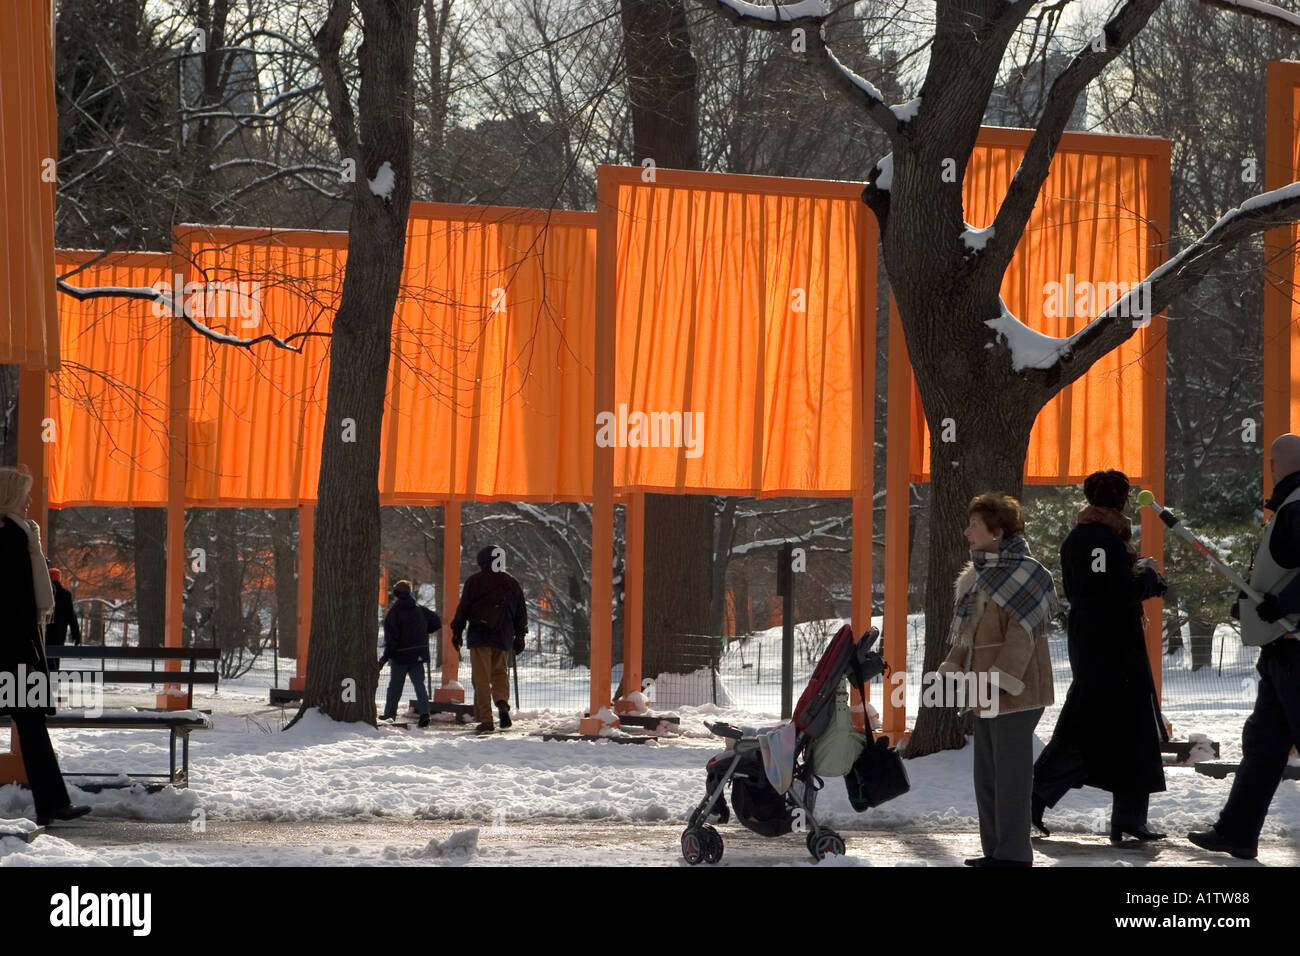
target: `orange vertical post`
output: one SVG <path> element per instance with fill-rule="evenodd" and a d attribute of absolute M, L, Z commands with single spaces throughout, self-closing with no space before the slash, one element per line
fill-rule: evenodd
<path fill-rule="evenodd" d="M 1291 328 L 1296 259 L 1293 241 L 1294 227 L 1288 226 L 1265 232 L 1265 264 L 1263 358 L 1263 423 L 1259 440 L 1264 443 L 1262 484 L 1265 499 L 1272 491 L 1272 480 L 1268 470 L 1268 446 L 1276 437 L 1291 430 L 1291 358 L 1293 334 Z M 1293 154 L 1296 136 L 1295 88 L 1300 82 L 1300 65 L 1290 62 L 1272 62 L 1267 65 L 1266 128 L 1264 190 L 1273 190 L 1289 184 L 1296 178 Z"/>
<path fill-rule="evenodd" d="M 910 552 L 908 537 L 910 502 L 909 468 L 911 451 L 910 405 L 912 376 L 900 319 L 891 294 L 888 341 L 886 484 L 884 603 L 884 656 L 891 668 L 885 686 L 882 714 L 883 731 L 897 744 L 906 732 L 907 620 Z"/>
<path fill-rule="evenodd" d="M 459 657 L 451 642 L 452 634 L 450 624 L 459 601 L 460 587 L 461 525 L 461 505 L 459 501 L 449 500 L 444 504 L 443 579 L 443 607 L 440 612 L 445 624 L 441 632 L 443 655 L 441 686 L 434 689 L 434 701 L 463 703 L 465 699 L 464 689 L 458 685 L 458 673 Z"/>
<path fill-rule="evenodd" d="M 626 700 L 627 694 L 641 691 L 642 677 L 642 643 L 644 580 L 644 493 L 631 492 L 625 506 L 624 641 L 623 695 L 615 704 L 615 711 L 620 714 L 634 709 Z"/>
<path fill-rule="evenodd" d="M 610 708 L 610 674 L 612 634 L 613 496 L 614 449 L 597 444 L 593 452 L 593 526 L 590 613 L 590 698 L 589 715 L 580 721 L 579 732 L 585 735 L 596 735 L 607 725 L 596 715 Z M 594 384 L 594 407 L 597 413 L 615 408 L 615 286 L 618 186 L 607 177 L 598 173 L 597 218 L 597 245 Z"/>
<path fill-rule="evenodd" d="M 860 638 L 871 626 L 873 583 L 873 480 L 875 372 L 875 289 L 876 245 L 870 223 L 872 214 L 861 205 L 857 210 L 856 256 L 857 260 L 857 313 L 855 317 L 853 337 L 855 349 L 853 382 L 854 394 L 851 442 L 852 510 L 851 562 L 851 624 L 854 636 Z M 865 704 L 855 688 L 850 693 L 852 718 L 857 729 L 864 730 L 867 724 Z"/>
<path fill-rule="evenodd" d="M 49 553 L 46 531 L 48 515 L 48 444 L 45 440 L 45 424 L 50 412 L 50 377 L 47 369 L 20 367 L 19 380 L 18 440 L 18 462 L 29 470 L 32 476 L 32 504 L 27 516 L 41 526 L 42 542 Z"/>
<path fill-rule="evenodd" d="M 168 374 L 169 389 L 168 468 L 166 549 L 165 647 L 178 649 L 183 646 L 183 599 L 185 550 L 184 531 L 188 414 L 190 387 L 190 330 L 181 318 L 174 318 L 171 323 L 171 344 Z M 187 707 L 185 690 L 178 684 L 168 684 L 156 698 L 156 707 L 163 710 L 178 710 Z M 168 661 L 166 671 L 181 671 L 181 661 Z M 221 542 L 222 547 L 234 546 L 228 542 Z"/>
<path fill-rule="evenodd" d="M 1163 502 L 1165 489 L 1165 429 L 1167 338 L 1166 316 L 1162 314 L 1152 316 L 1146 328 L 1140 331 L 1145 348 L 1142 369 L 1144 419 L 1143 452 L 1144 488 L 1151 490 L 1157 501 Z M 1170 221 L 1170 182 L 1169 145 L 1166 141 L 1163 161 L 1153 163 L 1148 184 L 1148 243 L 1152 253 L 1148 260 L 1149 269 L 1168 258 Z M 1162 692 L 1162 664 L 1163 600 L 1155 598 L 1145 602 L 1147 648 L 1158 701 Z M 1152 509 L 1146 507 L 1142 510 L 1141 541 L 1143 554 L 1154 558 L 1160 570 L 1164 570 L 1164 526 Z"/>
<path fill-rule="evenodd" d="M 312 619 L 312 594 L 314 567 L 314 527 L 315 505 L 308 503 L 298 506 L 298 541 L 297 558 L 298 562 L 297 603 L 298 617 L 296 675 L 290 679 L 290 690 L 305 691 L 305 685 Z"/>

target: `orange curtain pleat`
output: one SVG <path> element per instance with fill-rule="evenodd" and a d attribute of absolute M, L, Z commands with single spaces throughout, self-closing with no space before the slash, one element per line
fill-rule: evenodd
<path fill-rule="evenodd" d="M 51 10 L 50 0 L 8 0 L 0 5 L 0 164 L 0 199 L 3 203 L 4 264 L 0 267 L 0 362 L 55 369 L 59 360 L 59 317 L 55 294 L 54 204 L 56 187 L 52 162 L 57 158 Z"/>
<path fill-rule="evenodd" d="M 1168 222 L 1154 223 L 1148 186 L 1161 155 L 1142 139 L 1066 133 L 1000 290 L 1008 310 L 1033 330 L 1056 337 L 1070 336 L 1120 297 L 1122 290 L 1139 282 L 1164 259 L 1165 247 L 1152 244 L 1152 235 L 1168 236 Z M 1097 469 L 1117 468 L 1141 483 L 1145 472 L 1142 445 L 1147 414 L 1165 414 L 1144 395 L 1143 368 L 1149 362 L 1164 370 L 1164 339 L 1142 328 L 1126 343 L 1099 359 L 1085 375 L 1044 406 L 1032 430 L 1025 469 L 1026 482 L 1052 484 L 1076 483 Z M 963 191 L 966 221 L 981 229 L 992 222 L 1022 158 L 1029 131 L 985 131 L 970 160 Z M 929 480 L 929 438 L 914 385 L 911 481 Z"/>

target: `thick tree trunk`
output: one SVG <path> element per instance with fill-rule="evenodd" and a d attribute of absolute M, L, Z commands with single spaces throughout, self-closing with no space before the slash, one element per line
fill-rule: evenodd
<path fill-rule="evenodd" d="M 702 636 L 709 633 L 711 579 L 714 536 L 712 505 L 708 497 L 647 494 L 645 502 L 645 568 L 643 624 L 643 671 L 649 678 L 665 672 L 681 673 L 694 671 L 713 656 Z M 694 170 L 699 168 L 697 70 L 692 51 L 684 0 L 621 0 L 621 8 L 629 101 L 633 130 L 633 161 L 638 164 L 649 158 L 658 167 Z"/>
<path fill-rule="evenodd" d="M 1020 497 L 1029 431 L 1046 394 L 1034 395 L 1034 387 L 1017 378 L 996 378 L 993 351 L 959 341 L 954 330 L 963 327 L 955 321 L 949 325 L 948 361 L 917 367 L 918 382 L 930 427 L 931 473 L 924 674 L 934 673 L 947 653 L 954 598 L 953 584 L 970 551 L 963 535 L 971 499 L 982 492 L 995 491 Z M 907 755 L 917 756 L 963 746 L 966 726 L 956 709 L 920 707 Z M 974 309 L 975 314 L 986 314 L 989 304 Z M 942 306 L 950 312 L 957 311 L 950 300 Z"/>
<path fill-rule="evenodd" d="M 166 621 L 165 614 L 166 562 L 165 549 L 166 527 L 166 510 L 161 508 L 133 508 L 134 538 L 134 567 L 139 647 L 160 647 L 164 646 Z"/>
<path fill-rule="evenodd" d="M 416 0 L 357 0 L 362 13 L 364 38 L 360 51 L 359 125 L 354 131 L 339 68 L 326 66 L 335 135 L 357 153 L 357 177 L 349 225 L 349 248 L 340 304 L 332 329 L 328 394 L 316 512 L 311 648 L 302 710 L 317 708 L 335 720 L 375 722 L 377 599 L 380 553 L 380 514 L 378 492 L 381 429 L 394 313 L 402 271 L 411 189 L 410 175 L 413 128 L 412 77 L 416 30 Z M 387 198 L 372 192 L 368 185 L 388 163 L 394 182 Z M 336 43 L 343 33 L 332 13 L 326 31 L 336 28 Z M 317 44 L 327 46 L 332 40 L 323 30 Z"/>
<path fill-rule="evenodd" d="M 643 654 L 643 674 L 652 678 L 663 673 L 690 673 L 716 660 L 718 639 L 709 630 L 711 575 L 713 506 L 709 496 L 681 496 L 647 495 L 645 509 L 645 545 L 646 549 Z"/>

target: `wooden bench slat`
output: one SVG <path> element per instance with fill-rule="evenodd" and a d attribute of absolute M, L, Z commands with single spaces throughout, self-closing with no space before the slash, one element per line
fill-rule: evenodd
<path fill-rule="evenodd" d="M 104 659 L 140 660 L 145 659 L 189 661 L 219 661 L 220 651 L 216 648 L 163 648 L 68 645 L 51 645 L 46 648 L 47 656 L 59 658 Z"/>
<path fill-rule="evenodd" d="M 206 684 L 217 685 L 219 676 L 214 672 L 167 671 L 163 670 L 151 671 L 82 669 L 69 669 L 60 667 L 54 674 L 59 675 L 63 674 L 102 677 L 105 683 L 182 684 Z"/>

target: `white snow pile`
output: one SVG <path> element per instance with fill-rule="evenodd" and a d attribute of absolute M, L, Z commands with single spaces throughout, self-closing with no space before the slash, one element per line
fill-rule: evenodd
<path fill-rule="evenodd" d="M 1202 761 L 1217 759 L 1214 753 L 1209 735 L 1199 733 L 1190 733 L 1187 738 L 1191 746 L 1186 759 L 1179 764 L 1183 766 L 1192 766 Z"/>
<path fill-rule="evenodd" d="M 893 166 L 892 152 L 881 159 L 875 168 L 879 171 L 874 180 L 874 184 L 875 188 L 881 191 L 888 191 L 892 188 Z"/>
<path fill-rule="evenodd" d="M 801 18 L 818 17 L 822 19 L 830 15 L 822 0 L 800 0 L 794 3 L 770 6 L 763 6 L 744 0 L 720 0 L 721 3 L 743 17 L 772 23 L 787 22 Z"/>
<path fill-rule="evenodd" d="M 623 699 L 632 707 L 632 713 L 640 715 L 649 714 L 649 708 L 647 704 L 646 696 L 640 691 L 626 694 Z"/>
<path fill-rule="evenodd" d="M 655 678 L 648 690 L 648 697 L 659 711 L 714 702 L 724 707 L 734 706 L 734 701 L 721 677 L 707 666 L 688 674 L 664 673 Z"/>
<path fill-rule="evenodd" d="M 456 862 L 466 861 L 478 853 L 479 828 L 473 827 L 468 829 L 454 832 L 451 836 L 444 840 L 431 839 L 425 847 L 415 851 L 401 850 L 392 847 L 386 848 L 384 855 L 386 859 L 394 860 L 405 859 L 438 859 Z"/>
<path fill-rule="evenodd" d="M 1029 368 L 1046 369 L 1054 365 L 1071 349 L 1075 336 L 1061 338 L 1045 335 L 1031 329 L 1009 312 L 1000 299 L 1001 314 L 998 318 L 986 321 L 986 325 L 995 331 L 998 341 L 1006 345 L 1011 353 L 1013 371 L 1019 372 Z"/>
<path fill-rule="evenodd" d="M 983 251 L 989 240 L 994 237 L 994 228 L 993 224 L 980 230 L 965 223 L 965 228 L 961 235 L 962 240 L 967 249 L 977 252 Z"/>
<path fill-rule="evenodd" d="M 922 100 L 918 97 L 908 102 L 890 107 L 891 111 L 901 124 L 909 122 L 919 114 Z"/>
<path fill-rule="evenodd" d="M 390 200 L 395 184 L 396 176 L 390 162 L 386 160 L 380 167 L 374 179 L 368 180 L 370 191 L 375 195 L 386 200 Z"/>

